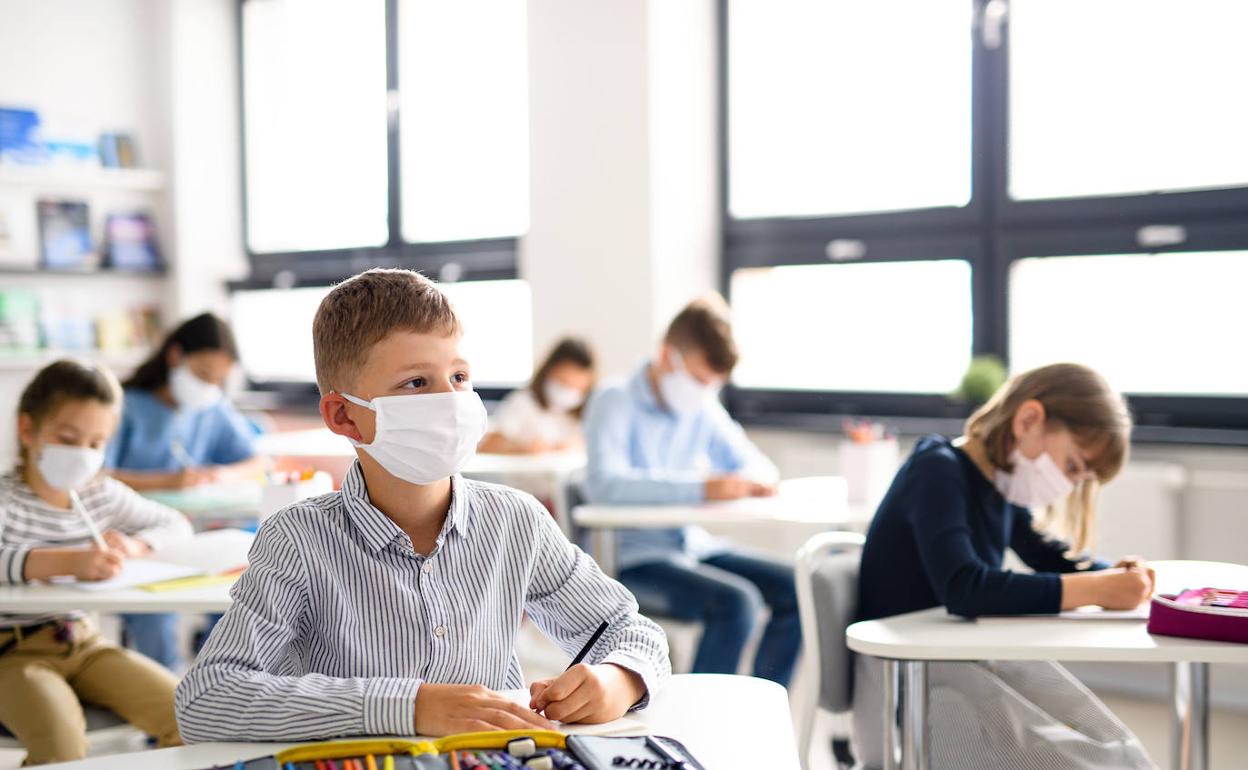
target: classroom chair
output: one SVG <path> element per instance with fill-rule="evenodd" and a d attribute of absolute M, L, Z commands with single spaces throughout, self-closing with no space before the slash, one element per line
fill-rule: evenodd
<path fill-rule="evenodd" d="M 853 656 L 846 644 L 845 632 L 855 617 L 860 553 L 866 538 L 857 532 L 822 532 L 810 538 L 798 551 L 796 570 L 796 587 L 802 628 L 804 653 L 811 656 L 818 676 L 817 693 L 799 716 L 799 748 L 803 767 L 808 766 L 816 714 L 821 709 L 837 714 L 849 712 L 852 707 Z"/>

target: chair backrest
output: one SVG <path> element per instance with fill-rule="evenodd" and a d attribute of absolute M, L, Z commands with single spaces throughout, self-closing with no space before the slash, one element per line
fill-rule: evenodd
<path fill-rule="evenodd" d="M 797 588 L 805 651 L 815 660 L 819 674 L 818 704 L 821 708 L 839 713 L 852 709 L 852 654 L 846 645 L 845 630 L 853 621 L 856 611 L 860 552 L 865 540 L 863 535 L 850 532 L 825 532 L 814 536 L 799 549 L 797 561 Z"/>

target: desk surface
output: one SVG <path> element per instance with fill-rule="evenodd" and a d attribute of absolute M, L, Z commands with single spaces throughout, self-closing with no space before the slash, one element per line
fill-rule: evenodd
<path fill-rule="evenodd" d="M 648 709 L 633 716 L 650 732 L 679 739 L 710 770 L 751 770 L 764 767 L 770 770 L 797 770 L 799 766 L 786 692 L 777 684 L 761 679 L 721 675 L 676 675 Z M 238 759 L 268 755 L 295 744 L 216 743 L 101 757 L 57 766 L 71 770 L 195 770 L 216 765 L 230 766 Z"/>
<path fill-rule="evenodd" d="M 951 616 L 941 607 L 879 620 L 852 624 L 847 631 L 848 646 L 854 651 L 879 657 L 906 660 L 1017 660 L 1248 663 L 1248 645 L 1173 637 L 1149 635 L 1145 621 L 1128 619 L 1094 620 L 1038 616 L 982 619 L 971 621 Z M 1153 563 L 1158 573 L 1158 589 L 1164 593 L 1191 587 L 1248 587 L 1248 567 L 1214 562 L 1172 561 Z"/>
<path fill-rule="evenodd" d="M 230 583 L 219 583 L 214 585 L 173 591 L 151 592 L 135 588 L 96 592 L 85 591 L 66 586 L 44 585 L 0 586 L 0 612 L 17 613 L 61 612 L 79 611 L 109 613 L 159 613 L 172 612 L 207 613 L 224 612 L 230 605 Z"/>
<path fill-rule="evenodd" d="M 844 479 L 837 477 L 811 477 L 782 481 L 777 496 L 704 503 L 693 505 L 582 505 L 573 510 L 573 520 L 578 525 L 591 528 L 658 528 L 701 523 L 796 523 L 835 526 L 869 523 L 874 511 L 874 505 L 848 503 Z"/>

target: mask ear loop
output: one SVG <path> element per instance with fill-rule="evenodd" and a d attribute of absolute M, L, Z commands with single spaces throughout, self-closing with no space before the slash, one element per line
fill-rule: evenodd
<path fill-rule="evenodd" d="M 341 396 L 348 401 L 354 404 L 368 409 L 372 411 L 376 412 L 376 407 L 370 402 L 344 392 L 330 391 Z"/>

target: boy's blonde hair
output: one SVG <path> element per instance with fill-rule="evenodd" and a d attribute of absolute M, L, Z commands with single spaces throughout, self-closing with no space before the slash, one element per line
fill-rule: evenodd
<path fill-rule="evenodd" d="M 361 273 L 339 284 L 321 301 L 313 321 L 313 338 L 316 379 L 321 393 L 348 391 L 354 387 L 354 380 L 373 346 L 391 332 L 400 331 L 453 335 L 461 333 L 462 328 L 449 300 L 433 281 L 414 271 L 376 268 Z"/>
<path fill-rule="evenodd" d="M 1035 523 L 1038 530 L 1068 540 L 1071 554 L 1084 554 L 1095 545 L 1096 504 L 1100 486 L 1116 476 L 1127 461 L 1132 420 L 1126 402 L 1101 375 L 1086 366 L 1070 363 L 1058 363 L 1017 374 L 998 390 L 991 399 L 968 418 L 964 430 L 965 435 L 983 442 L 989 460 L 995 467 L 1008 472 L 1013 470 L 1010 456 L 1014 448 L 1012 427 L 1014 415 L 1024 402 L 1035 399 L 1045 408 L 1046 427 L 1068 429 L 1080 447 L 1095 454 L 1091 467 L 1096 477 L 1079 484 L 1066 501 L 1049 507 L 1038 516 Z"/>

